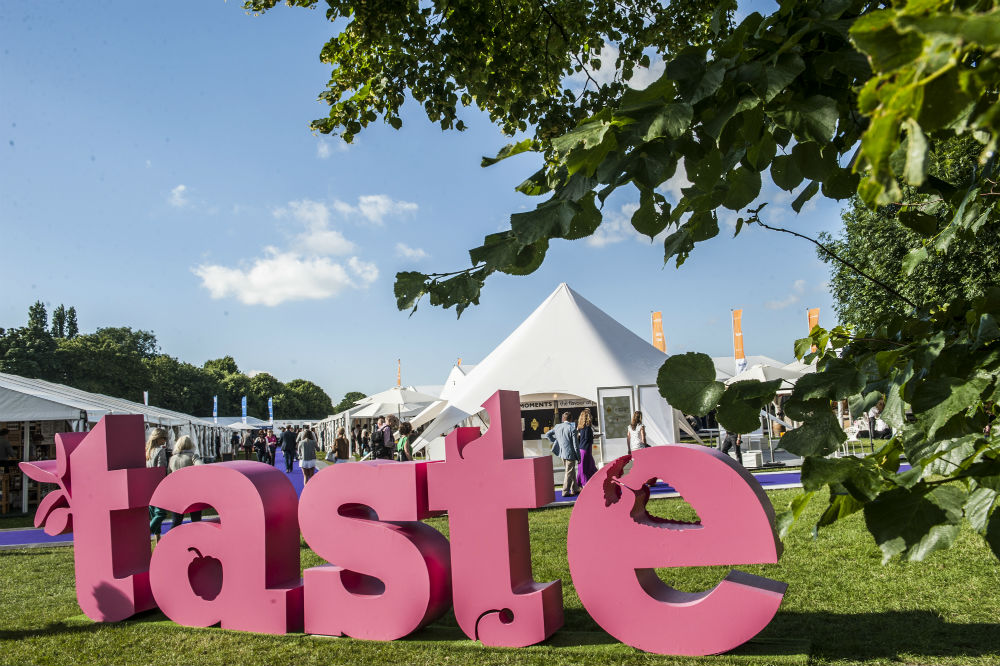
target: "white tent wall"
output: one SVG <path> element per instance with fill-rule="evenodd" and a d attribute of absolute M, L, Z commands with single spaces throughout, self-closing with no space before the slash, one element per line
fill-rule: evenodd
<path fill-rule="evenodd" d="M 104 416 L 110 414 L 137 414 L 142 416 L 146 427 L 144 435 L 153 427 L 165 427 L 171 447 L 181 435 L 187 434 L 193 438 L 199 450 L 217 434 L 225 438 L 223 427 L 190 415 L 100 394 L 86 392 L 79 389 L 42 380 L 0 373 L 0 422 L 21 422 L 24 435 L 23 449 L 24 460 L 31 460 L 31 442 L 27 439 L 31 424 L 58 422 L 57 431 L 70 430 L 78 432 L 87 431 Z M 28 506 L 28 478 L 22 475 L 21 510 Z"/>
<path fill-rule="evenodd" d="M 648 444 L 653 445 L 677 443 L 678 439 L 675 428 L 673 409 L 660 394 L 657 386 L 639 386 L 638 391 L 638 410 L 642 412 L 643 418 L 642 422 L 646 430 L 646 439 Z"/>

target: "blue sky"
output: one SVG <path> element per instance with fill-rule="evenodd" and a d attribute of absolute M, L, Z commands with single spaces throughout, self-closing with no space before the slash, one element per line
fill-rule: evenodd
<path fill-rule="evenodd" d="M 555 241 L 542 268 L 528 277 L 495 276 L 486 284 L 481 303 L 461 316 L 422 303 L 414 317 L 396 310 L 391 286 L 397 270 L 447 271 L 468 266 L 467 250 L 480 244 L 484 235 L 507 228 L 509 215 L 538 203 L 512 189 L 538 167 L 530 154 L 481 170 L 480 156 L 494 154 L 507 140 L 480 113 L 467 113 L 468 132 L 442 132 L 408 102 L 401 132 L 376 122 L 351 145 L 310 133 L 308 123 L 326 112 L 316 99 L 330 73 L 317 54 L 332 32 L 321 11 L 280 7 L 263 17 L 248 16 L 236 1 L 62 3 L 7 0 L 0 4 L 0 151 L 0 240 L 4 258 L 0 289 L 0 326 L 22 325 L 33 301 L 76 306 L 83 332 L 114 325 L 153 330 L 164 352 L 194 364 L 230 353 L 244 371 L 268 371 L 284 382 L 300 376 L 318 382 L 337 402 L 347 390 L 374 392 L 395 383 L 396 359 L 401 358 L 405 384 L 441 384 L 456 358 L 478 363 L 562 281 L 648 340 L 650 311 L 662 309 L 668 350 L 731 354 L 730 308 L 742 308 L 746 352 L 792 361 L 792 341 L 806 333 L 806 307 L 821 307 L 821 325 L 834 324 L 827 269 L 803 240 L 755 229 L 734 238 L 726 224 L 719 238 L 700 246 L 680 270 L 662 264 L 662 245 L 629 232 L 631 194 L 610 199 L 598 243 Z M 790 210 L 790 197 L 771 188 L 765 218 L 810 235 L 839 228 L 839 206 L 831 201 L 812 201 L 799 216 Z"/>

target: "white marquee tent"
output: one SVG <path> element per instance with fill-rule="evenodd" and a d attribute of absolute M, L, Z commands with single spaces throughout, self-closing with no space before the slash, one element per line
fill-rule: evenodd
<path fill-rule="evenodd" d="M 497 390 L 518 390 L 524 400 L 543 400 L 580 398 L 597 403 L 600 415 L 610 404 L 628 405 L 628 418 L 634 409 L 642 410 L 649 442 L 656 444 L 677 442 L 677 426 L 687 430 L 687 425 L 661 397 L 656 387 L 657 372 L 667 356 L 563 283 L 519 326 L 467 375 L 449 386 L 444 406 L 433 405 L 440 412 L 414 445 L 418 450 L 482 410 L 481 404 Z M 605 460 L 625 453 L 624 441 L 605 440 Z M 431 458 L 435 457 L 439 447 L 430 448 Z"/>
<path fill-rule="evenodd" d="M 100 394 L 92 393 L 71 387 L 42 380 L 0 373 L 0 423 L 24 422 L 22 448 L 24 459 L 28 460 L 30 451 L 27 424 L 33 422 L 66 421 L 74 431 L 84 431 L 107 414 L 141 414 L 147 427 L 162 426 L 168 429 L 170 443 L 183 434 L 191 436 L 199 448 L 222 432 L 222 426 L 190 415 Z M 22 484 L 22 507 L 27 504 L 27 484 Z"/>

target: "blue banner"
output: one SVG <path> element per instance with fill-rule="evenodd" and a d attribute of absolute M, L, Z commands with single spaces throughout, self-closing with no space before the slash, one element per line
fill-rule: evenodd
<path fill-rule="evenodd" d="M 269 419 L 272 424 L 274 420 L 273 403 L 273 398 L 269 397 L 268 402 L 268 407 Z"/>
<path fill-rule="evenodd" d="M 218 414 L 218 395 L 213 396 L 213 421 L 217 424 Z"/>
<path fill-rule="evenodd" d="M 242 421 L 245 425 L 247 422 L 247 397 L 243 396 L 241 401 L 242 411 Z"/>

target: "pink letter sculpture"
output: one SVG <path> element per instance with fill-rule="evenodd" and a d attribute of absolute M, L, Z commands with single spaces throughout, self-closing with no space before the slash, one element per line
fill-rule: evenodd
<path fill-rule="evenodd" d="M 82 611 L 94 621 L 115 622 L 155 607 L 149 583 L 150 541 L 148 509 L 149 499 L 164 474 L 163 469 L 145 467 L 143 417 L 135 415 L 105 416 L 90 433 L 66 433 L 56 435 L 56 460 L 19 463 L 22 471 L 37 482 L 58 484 L 60 489 L 46 495 L 35 513 L 35 526 L 45 525 L 45 532 L 51 535 L 73 532 L 77 599 Z"/>
<path fill-rule="evenodd" d="M 604 629 L 623 642 L 648 652 L 679 655 L 706 655 L 728 651 L 753 637 L 769 623 L 779 607 L 787 584 L 732 570 L 716 588 L 702 593 L 685 593 L 664 585 L 653 568 L 764 563 L 776 563 L 782 549 L 773 528 L 774 510 L 759 484 L 739 464 L 719 452 L 699 446 L 675 445 L 641 449 L 632 455 L 633 468 L 624 476 L 628 455 L 603 468 L 585 485 L 570 519 L 567 545 L 570 569 L 577 592 L 588 612 Z M 654 518 L 645 511 L 649 488 L 645 481 L 659 478 L 668 482 L 697 510 L 701 523 L 684 523 Z"/>
<path fill-rule="evenodd" d="M 304 573 L 306 633 L 389 641 L 404 637 L 444 614 L 451 604 L 451 575 L 448 540 L 432 527 L 418 521 L 431 515 L 427 508 L 427 462 L 373 461 L 330 466 L 320 471 L 304 489 L 299 508 L 299 520 L 304 538 L 314 551 L 332 564 L 307 569 Z"/>
<path fill-rule="evenodd" d="M 154 550 L 150 570 L 151 586 L 160 609 L 174 622 L 188 626 L 205 627 L 220 623 L 222 628 L 276 634 L 301 630 L 303 623 L 303 600 L 299 569 L 299 545 L 296 492 L 285 474 L 269 465 L 250 461 L 235 461 L 183 468 L 167 476 L 150 499 L 152 504 L 171 511 L 187 512 L 207 503 L 216 509 L 220 520 L 187 523 L 169 531 Z"/>
<path fill-rule="evenodd" d="M 498 391 L 483 404 L 490 416 L 490 428 L 480 437 L 478 428 L 459 428 L 446 437 L 446 462 L 431 464 L 428 469 L 430 509 L 448 511 L 450 530 L 455 615 L 460 626 L 467 636 L 490 646 L 522 647 L 543 641 L 554 633 L 563 623 L 561 582 L 537 583 L 532 579 L 527 509 L 542 506 L 554 500 L 552 465 L 550 457 L 523 458 L 519 397 L 516 392 Z"/>

